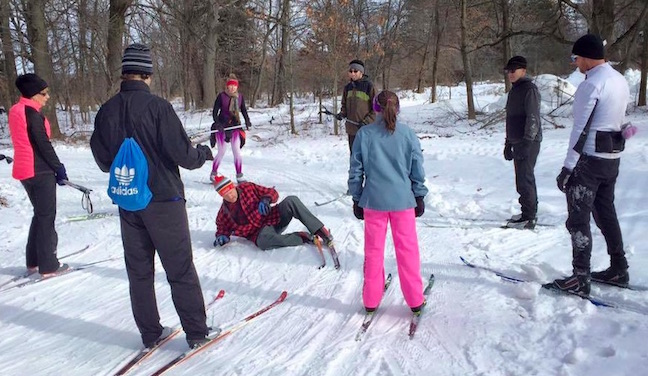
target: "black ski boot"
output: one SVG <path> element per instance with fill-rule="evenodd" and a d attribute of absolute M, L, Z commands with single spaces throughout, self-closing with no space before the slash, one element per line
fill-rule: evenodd
<path fill-rule="evenodd" d="M 592 281 L 616 286 L 620 287 L 627 288 L 629 284 L 629 274 L 627 269 L 618 268 L 611 266 L 608 269 L 601 271 L 591 273 L 591 277 Z"/>
<path fill-rule="evenodd" d="M 544 288 L 546 288 L 574 294 L 584 296 L 589 296 L 590 290 L 590 275 L 586 272 L 576 271 L 573 275 L 562 279 L 557 279 L 550 283 L 543 285 Z"/>
<path fill-rule="evenodd" d="M 316 230 L 315 235 L 319 236 L 326 245 L 330 247 L 333 246 L 333 237 L 328 229 L 324 226 L 317 231 Z"/>
<path fill-rule="evenodd" d="M 506 227 L 520 229 L 524 229 L 533 230 L 535 227 L 537 222 L 537 218 L 526 218 L 521 215 L 515 215 L 508 221 Z"/>
<path fill-rule="evenodd" d="M 304 244 L 313 244 L 314 242 L 314 237 L 311 233 L 303 231 L 299 231 L 301 232 L 296 232 L 297 235 L 300 236 Z"/>

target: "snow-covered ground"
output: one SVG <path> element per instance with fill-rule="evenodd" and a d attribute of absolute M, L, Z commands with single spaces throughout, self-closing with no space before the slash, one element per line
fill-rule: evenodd
<path fill-rule="evenodd" d="M 415 129 L 421 139 L 430 194 L 426 198 L 426 214 L 418 220 L 423 279 L 433 272 L 437 278 L 415 339 L 407 339 L 409 312 L 400 292 L 397 277 L 384 298 L 378 316 L 362 342 L 353 340 L 362 320 L 363 223 L 353 217 L 349 197 L 319 208 L 313 203 L 333 198 L 346 191 L 348 148 L 345 135 L 332 136 L 332 119 L 317 125 L 317 109 L 310 101 L 297 105 L 298 137 L 288 134 L 286 107 L 251 110 L 253 126 L 243 150 L 245 175 L 252 181 L 277 188 L 281 196 L 296 195 L 330 228 L 336 240 L 343 268 L 317 270 L 318 254 L 310 245 L 263 252 L 244 239 L 236 239 L 222 249 L 213 247 L 216 214 L 222 200 L 207 183 L 210 169 L 207 165 L 195 171 L 182 170 L 196 264 L 206 300 L 223 288 L 227 294 L 209 310 L 209 324 L 226 328 L 288 291 L 288 300 L 212 348 L 169 372 L 179 375 L 643 375 L 648 358 L 645 342 L 648 335 L 648 293 L 593 286 L 593 294 L 633 307 L 642 313 L 596 307 L 584 300 L 540 291 L 540 284 L 571 272 L 571 243 L 563 224 L 566 218 L 565 197 L 554 184 L 567 149 L 570 117 L 554 118 L 547 100 L 544 135 L 536 172 L 539 195 L 539 222 L 550 225 L 532 231 L 506 230 L 491 226 L 475 227 L 459 218 L 505 219 L 518 212 L 512 164 L 502 158 L 503 122 L 471 124 L 464 119 L 465 89 L 441 90 L 439 104 L 426 103 L 429 93 L 400 92 L 403 119 Z M 60 256 L 90 245 L 88 252 L 64 260 L 73 266 L 113 257 L 117 259 L 35 285 L 0 292 L 0 375 L 111 375 L 142 345 L 131 314 L 118 217 L 73 222 L 68 219 L 83 214 L 80 191 L 59 186 L 57 227 Z M 648 165 L 648 111 L 632 107 L 628 117 L 641 131 L 628 142 L 622 161 L 616 200 L 633 283 L 648 286 L 648 253 L 646 249 Z M 24 251 L 32 210 L 21 184 L 10 177 L 10 166 L 0 161 L 0 195 L 6 197 L 9 207 L 0 207 L 0 284 L 24 270 Z M 106 194 L 107 176 L 97 169 L 88 146 L 57 144 L 55 148 L 66 166 L 70 180 L 91 188 L 95 212 L 117 213 Z M 163 270 L 158 262 L 156 288 L 163 325 L 179 325 Z M 132 372 L 136 375 L 148 375 L 187 347 L 181 335 Z M 496 104 L 503 101 L 503 85 L 483 83 L 475 88 L 479 110 L 497 116 Z M 516 284 L 506 282 L 492 274 L 463 266 L 459 256 L 534 282 Z M 180 113 L 189 133 L 208 129 L 208 113 Z M 608 267 L 603 236 L 595 229 L 592 264 L 595 269 Z M 387 243 L 385 269 L 396 277 L 397 271 L 391 242 Z M 231 152 L 227 153 L 220 172 L 234 177 Z M 302 230 L 302 226 L 294 220 L 288 230 Z M 542 77 L 543 82 L 563 82 L 554 77 Z M 8 146 L 2 146 L 0 153 L 14 155 Z M 549 84 L 544 99 L 557 90 Z M 574 94 L 566 80 L 563 93 Z"/>

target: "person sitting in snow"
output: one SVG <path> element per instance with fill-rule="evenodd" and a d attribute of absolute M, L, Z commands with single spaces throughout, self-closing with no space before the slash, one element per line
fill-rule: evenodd
<path fill-rule="evenodd" d="M 214 188 L 224 199 L 217 215 L 214 246 L 222 246 L 228 243 L 231 235 L 243 237 L 253 242 L 262 250 L 301 245 L 313 242 L 313 234 L 320 237 L 325 244 L 331 245 L 333 241 L 332 235 L 322 222 L 313 215 L 296 196 L 289 196 L 275 205 L 270 205 L 278 201 L 278 192 L 273 188 L 266 187 L 249 182 L 244 182 L 236 185 L 226 177 L 219 175 L 214 178 Z M 282 233 L 286 228 L 293 218 L 297 218 L 305 225 L 309 232 Z"/>

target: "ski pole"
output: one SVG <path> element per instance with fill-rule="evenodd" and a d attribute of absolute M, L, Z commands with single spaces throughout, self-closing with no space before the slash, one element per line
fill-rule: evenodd
<path fill-rule="evenodd" d="M 196 138 L 194 137 L 205 135 L 219 132 L 224 131 L 239 129 L 241 129 L 245 127 L 245 126 L 241 124 L 239 125 L 227 127 L 221 130 L 213 130 L 202 132 L 196 133 L 191 136 L 191 138 Z"/>
<path fill-rule="evenodd" d="M 93 211 L 93 206 L 90 198 L 90 194 L 92 190 L 83 186 L 73 183 L 67 180 L 63 180 L 64 184 L 80 191 L 83 193 L 82 199 L 81 200 L 82 208 L 86 210 L 90 215 Z"/>

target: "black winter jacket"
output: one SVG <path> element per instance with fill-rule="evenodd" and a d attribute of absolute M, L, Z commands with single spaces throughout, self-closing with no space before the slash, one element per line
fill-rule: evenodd
<path fill-rule="evenodd" d="M 542 134 L 540 112 L 540 95 L 536 86 L 529 77 L 524 76 L 513 84 L 508 96 L 506 107 L 506 142 L 510 144 L 515 144 L 525 140 L 538 142 L 542 141 Z"/>
<path fill-rule="evenodd" d="M 178 166 L 188 169 L 200 168 L 205 163 L 206 157 L 205 152 L 198 150 L 192 146 L 180 120 L 169 102 L 150 93 L 150 87 L 143 81 L 123 81 L 119 93 L 103 104 L 95 118 L 95 127 L 90 143 L 95 160 L 102 171 L 107 173 L 123 141 L 130 133 L 134 127 L 135 131 L 133 135 L 147 158 L 149 169 L 148 185 L 153 195 L 152 201 L 169 201 L 184 197 L 184 188 L 179 171 Z M 129 119 L 131 126 L 126 127 L 120 120 L 120 113 L 124 110 L 124 117 Z"/>

